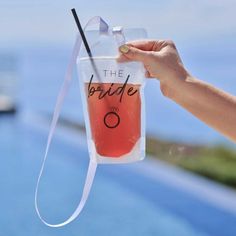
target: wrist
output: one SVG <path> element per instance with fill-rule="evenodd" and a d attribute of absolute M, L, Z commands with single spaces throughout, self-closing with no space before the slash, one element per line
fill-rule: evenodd
<path fill-rule="evenodd" d="M 160 80 L 160 88 L 164 96 L 173 100 L 174 100 L 174 97 L 180 92 L 182 92 L 182 85 L 186 83 L 191 77 L 191 75 L 183 68 L 184 69 L 180 72 L 182 73 L 177 73 L 174 75 Z"/>

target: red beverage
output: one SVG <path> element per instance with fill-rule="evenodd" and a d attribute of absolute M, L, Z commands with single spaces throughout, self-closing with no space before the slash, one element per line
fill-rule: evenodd
<path fill-rule="evenodd" d="M 140 85 L 127 84 L 128 77 L 126 83 L 122 84 L 118 83 L 105 83 L 101 84 L 97 83 L 86 83 L 87 98 L 90 123 L 92 136 L 96 149 L 97 153 L 102 156 L 118 158 L 119 157 L 130 152 L 140 138 L 141 134 L 141 102 L 139 90 Z"/>

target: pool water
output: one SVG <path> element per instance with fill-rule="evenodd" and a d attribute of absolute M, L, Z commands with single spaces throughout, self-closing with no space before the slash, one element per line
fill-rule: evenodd
<path fill-rule="evenodd" d="M 87 203 L 80 217 L 72 223 L 63 228 L 50 228 L 42 224 L 36 214 L 34 207 L 34 194 L 36 182 L 42 161 L 47 135 L 47 126 L 42 129 L 36 121 L 31 123 L 23 122 L 20 117 L 0 117 L 0 146 L 1 160 L 0 171 L 1 175 L 0 182 L 1 190 L 0 213 L 0 236 L 51 235 L 84 235 L 88 236 L 101 235 L 121 236 L 142 235 L 178 236 L 235 235 L 235 216 L 212 207 L 179 190 L 149 178 L 147 173 L 142 174 L 137 168 L 148 162 L 148 158 L 143 162 L 125 165 L 105 165 L 99 166 L 93 187 Z M 39 202 L 42 213 L 46 219 L 52 223 L 57 223 L 66 219 L 74 210 L 79 200 L 88 165 L 88 156 L 85 139 L 83 135 L 74 136 L 67 131 L 55 136 L 39 190 Z"/>

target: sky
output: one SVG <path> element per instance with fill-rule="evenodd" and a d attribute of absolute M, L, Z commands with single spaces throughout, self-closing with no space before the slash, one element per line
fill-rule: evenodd
<path fill-rule="evenodd" d="M 155 0 L 118 0 L 97 0 L 69 0 L 65 1 L 59 0 L 0 0 L 0 41 L 1 47 L 15 47 L 23 45 L 39 43 L 59 44 L 71 44 L 74 40 L 75 35 L 77 31 L 70 10 L 71 8 L 75 7 L 79 15 L 83 26 L 91 16 L 101 15 L 110 25 L 121 25 L 128 28 L 133 27 L 145 27 L 150 38 L 170 38 L 183 43 L 197 42 L 200 44 L 210 40 L 217 41 L 224 39 L 229 43 L 233 43 L 236 33 L 236 16 L 235 12 L 236 6 L 236 1 L 232 0 L 200 0 L 196 1 L 190 0 L 167 0 L 163 1 Z"/>

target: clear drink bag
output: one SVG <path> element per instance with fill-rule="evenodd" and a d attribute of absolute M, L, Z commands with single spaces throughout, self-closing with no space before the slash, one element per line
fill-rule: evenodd
<path fill-rule="evenodd" d="M 66 73 L 65 80 L 63 84 L 57 100 L 51 125 L 45 154 L 42 166 L 37 183 L 35 195 L 35 207 L 38 215 L 42 222 L 51 227 L 58 227 L 63 226 L 71 222 L 79 215 L 85 204 L 89 194 L 92 185 L 96 170 L 97 164 L 108 163 L 127 163 L 142 160 L 145 156 L 145 126 L 144 87 L 145 83 L 144 72 L 145 71 L 141 63 L 135 62 L 118 63 L 116 59 L 118 54 L 118 47 L 128 41 L 146 38 L 146 30 L 137 28 L 129 29 L 124 29 L 121 27 L 108 27 L 107 23 L 100 17 L 94 17 L 88 21 L 84 29 L 85 34 L 91 49 L 92 55 L 89 56 L 84 46 L 80 35 L 77 36 L 70 62 Z M 77 208 L 70 218 L 63 223 L 55 224 L 50 224 L 46 222 L 40 214 L 38 206 L 38 190 L 39 184 L 43 171 L 49 148 L 56 126 L 63 101 L 68 91 L 72 75 L 73 69 L 76 64 L 79 77 L 80 88 L 82 99 L 90 161 L 83 191 L 82 196 Z M 85 30 L 89 25 L 98 25 L 100 30 Z"/>

